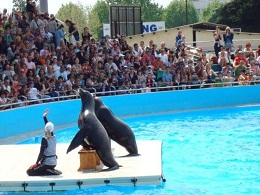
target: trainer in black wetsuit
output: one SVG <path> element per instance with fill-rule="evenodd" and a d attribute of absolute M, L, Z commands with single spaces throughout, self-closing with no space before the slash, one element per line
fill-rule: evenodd
<path fill-rule="evenodd" d="M 46 136 L 42 137 L 40 151 L 35 165 L 31 166 L 27 171 L 28 176 L 35 176 L 52 175 L 56 175 L 61 174 L 61 172 L 57 170 L 53 169 L 55 168 L 57 164 L 56 147 L 56 142 L 57 144 L 56 137 L 53 132 L 54 130 L 54 125 L 50 122 L 48 122 L 47 117 L 46 117 L 50 110 L 46 110 L 43 115 L 43 117 L 45 124 L 45 135 Z"/>

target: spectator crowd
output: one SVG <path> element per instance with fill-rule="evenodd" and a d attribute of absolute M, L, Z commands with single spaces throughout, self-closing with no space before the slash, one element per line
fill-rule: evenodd
<path fill-rule="evenodd" d="M 227 86 L 231 86 L 234 80 L 240 85 L 257 84 L 260 74 L 259 68 L 260 58 L 260 47 L 254 52 L 249 42 L 244 46 L 234 47 L 233 42 L 234 35 L 228 27 L 222 34 L 217 26 L 213 36 L 215 42 L 214 47 L 215 54 L 206 54 L 202 48 L 193 48 L 185 43 L 185 37 L 180 30 L 176 36 L 174 48 L 168 48 L 164 42 L 156 43 L 151 39 L 147 44 L 143 41 L 129 46 L 126 37 L 123 33 L 112 40 L 107 34 L 99 40 L 93 39 L 89 28 L 85 27 L 80 35 L 76 24 L 69 20 L 59 23 L 53 14 L 41 13 L 36 7 L 34 2 L 27 1 L 26 11 L 14 10 L 11 14 L 4 8 L 0 14 L 0 109 L 6 109 L 9 103 L 16 103 L 16 106 L 22 106 L 27 104 L 27 100 L 34 100 L 39 103 L 40 100 L 51 101 L 56 97 L 65 99 L 71 95 L 75 95 L 78 88 L 83 88 L 102 95 L 108 95 L 112 93 L 105 93 L 113 90 L 116 94 L 139 93 L 145 93 L 153 91 L 157 87 L 160 91 L 164 86 L 167 90 L 180 89 L 202 87 L 216 87 L 219 80 Z M 213 65 L 219 65 L 220 71 L 214 70 Z M 65 30 L 66 24 L 68 28 L 67 34 Z"/>

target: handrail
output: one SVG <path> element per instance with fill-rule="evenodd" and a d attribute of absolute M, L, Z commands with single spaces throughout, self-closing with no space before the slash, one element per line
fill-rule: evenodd
<path fill-rule="evenodd" d="M 179 83 L 174 83 L 176 84 L 171 86 L 159 87 L 157 86 L 158 84 L 153 87 L 149 88 L 151 91 L 151 93 L 156 92 L 164 91 L 177 90 L 181 90 L 200 89 L 207 88 L 226 87 L 241 86 L 239 81 L 229 82 L 223 81 L 223 79 L 219 79 L 218 82 L 212 83 L 206 83 L 202 82 L 202 83 L 191 85 L 193 84 L 188 84 L 182 85 Z M 57 91 L 58 97 L 54 97 L 35 100 L 30 100 L 25 96 L 20 96 L 26 99 L 22 102 L 13 102 L 9 97 L 8 100 L 12 102 L 2 105 L 0 105 L 0 110 L 11 108 L 11 109 L 24 106 L 29 106 L 33 104 L 39 104 L 48 103 L 48 101 L 42 101 L 44 100 L 48 100 L 53 99 L 51 100 L 65 101 L 69 99 L 75 99 L 79 98 L 79 94 L 77 90 L 73 90 L 74 94 L 72 95 L 62 96 L 62 99 L 61 97 Z M 112 85 L 113 90 L 109 91 L 99 92 L 98 93 L 96 88 L 87 88 L 88 91 L 88 89 L 92 89 L 93 91 L 92 95 L 99 96 L 121 95 L 121 93 L 126 94 L 130 94 L 141 93 L 142 89 L 146 89 L 144 88 L 137 88 L 122 90 L 118 90 L 113 86 Z M 257 80 L 253 81 L 249 81 L 247 82 L 252 82 L 253 84 L 258 85 L 260 84 L 260 80 Z"/>

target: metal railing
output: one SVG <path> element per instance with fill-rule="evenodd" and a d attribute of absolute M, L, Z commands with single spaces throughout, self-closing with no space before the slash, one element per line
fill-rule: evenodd
<path fill-rule="evenodd" d="M 215 81 L 217 82 L 211 83 L 200 82 L 197 84 L 187 84 L 175 83 L 174 85 L 170 86 L 166 86 L 160 87 L 158 83 L 154 87 L 148 88 L 138 88 L 136 87 L 131 89 L 117 90 L 113 85 L 110 89 L 110 91 L 99 91 L 95 88 L 88 88 L 85 90 L 87 90 L 91 93 L 96 96 L 109 96 L 118 95 L 137 94 L 144 93 L 143 91 L 147 91 L 145 92 L 145 93 L 152 92 L 150 93 L 157 92 L 165 91 L 184 90 L 201 89 L 210 88 L 225 87 L 240 86 L 244 84 L 240 82 L 226 82 L 222 80 L 224 79 L 220 79 Z M 38 93 L 39 98 L 37 99 L 31 100 L 27 98 L 29 97 L 24 96 L 20 96 L 20 98 L 18 102 L 13 102 L 11 98 L 8 98 L 8 102 L 4 105 L 0 105 L 0 111 L 3 110 L 16 108 L 34 105 L 36 104 L 40 104 L 49 103 L 57 101 L 65 101 L 73 99 L 77 99 L 80 97 L 78 91 L 76 90 L 72 90 L 73 94 L 71 95 L 60 95 L 60 93 L 56 91 L 57 97 L 43 98 L 43 96 L 39 94 Z M 260 80 L 256 80 L 252 81 L 247 81 L 246 85 L 258 85 L 260 84 Z"/>

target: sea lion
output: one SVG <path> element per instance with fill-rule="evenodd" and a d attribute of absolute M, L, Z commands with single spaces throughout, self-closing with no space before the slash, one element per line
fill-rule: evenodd
<path fill-rule="evenodd" d="M 131 128 L 124 122 L 113 114 L 113 113 L 102 101 L 99 97 L 95 97 L 95 113 L 98 119 L 102 124 L 107 132 L 109 137 L 117 143 L 125 148 L 129 153 L 130 154 L 126 156 L 134 156 L 138 155 L 138 150 L 135 138 L 135 136 Z"/>
<path fill-rule="evenodd" d="M 82 105 L 78 120 L 78 124 L 80 129 L 75 136 L 71 142 L 67 150 L 67 153 L 74 149 L 80 145 L 84 146 L 87 143 L 91 148 L 95 149 L 100 159 L 105 166 L 109 167 L 107 171 L 115 170 L 119 168 L 119 166 L 114 157 L 111 150 L 111 145 L 110 140 L 106 131 L 96 116 L 94 108 L 95 106 L 95 102 L 93 96 L 89 92 L 79 88 L 79 94 L 81 98 Z"/>

